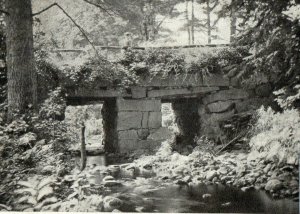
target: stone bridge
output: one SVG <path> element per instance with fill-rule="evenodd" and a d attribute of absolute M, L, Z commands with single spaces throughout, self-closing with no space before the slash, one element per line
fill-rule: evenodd
<path fill-rule="evenodd" d="M 240 82 L 235 79 L 230 79 L 220 74 L 216 74 L 207 76 L 202 76 L 195 74 L 171 76 L 165 78 L 144 78 L 138 86 L 133 86 L 127 89 L 104 87 L 97 89 L 93 89 L 79 88 L 68 93 L 68 102 L 73 105 L 81 105 L 93 102 L 104 102 L 102 111 L 105 145 L 105 151 L 125 153 L 140 149 L 152 149 L 160 145 L 161 141 L 150 138 L 162 128 L 162 120 L 161 103 L 171 103 L 176 117 L 176 121 L 179 128 L 180 134 L 186 142 L 191 142 L 196 135 L 205 135 L 210 138 L 223 141 L 224 134 L 220 127 L 221 122 L 232 117 L 237 114 L 246 113 L 250 113 L 257 109 L 263 104 L 269 104 L 272 87 L 267 78 L 261 77 L 248 89 L 242 89 Z"/>

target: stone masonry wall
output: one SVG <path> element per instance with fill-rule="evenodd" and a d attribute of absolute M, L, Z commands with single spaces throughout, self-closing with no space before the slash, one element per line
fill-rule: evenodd
<path fill-rule="evenodd" d="M 263 84 L 253 89 L 246 90 L 242 89 L 230 88 L 226 90 L 221 90 L 211 94 L 204 96 L 202 100 L 199 100 L 198 115 L 199 113 L 201 126 L 200 129 L 200 135 L 204 135 L 213 140 L 218 141 L 227 141 L 225 134 L 220 127 L 222 122 L 231 118 L 235 115 L 248 114 L 246 113 L 252 114 L 256 110 L 262 105 L 271 105 L 271 86 L 268 84 Z"/>
<path fill-rule="evenodd" d="M 132 99 L 124 99 L 120 98 L 116 100 L 117 114 L 117 119 L 116 117 L 117 124 L 116 128 L 118 144 L 118 152 L 124 153 L 140 149 L 153 149 L 158 146 L 156 142 L 147 140 L 147 137 L 154 132 L 159 129 L 162 125 L 161 101 L 158 99 L 145 99 L 141 100 L 137 99 L 136 100 Z"/>

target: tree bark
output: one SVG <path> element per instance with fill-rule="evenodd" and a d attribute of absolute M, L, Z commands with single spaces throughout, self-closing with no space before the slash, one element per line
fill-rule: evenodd
<path fill-rule="evenodd" d="M 189 46 L 191 43 L 191 36 L 190 25 L 188 13 L 188 0 L 185 0 L 186 5 L 185 6 L 185 16 L 187 24 L 188 41 Z"/>
<path fill-rule="evenodd" d="M 207 30 L 208 40 L 208 44 L 211 44 L 211 27 L 210 12 L 211 12 L 210 7 L 210 0 L 206 0 L 207 8 Z"/>
<path fill-rule="evenodd" d="M 231 9 L 230 24 L 230 43 L 234 42 L 236 34 L 236 24 L 237 20 L 236 11 L 235 5 L 233 4 L 234 5 Z"/>
<path fill-rule="evenodd" d="M 192 18 L 191 23 L 191 30 L 192 44 L 194 44 L 195 37 L 194 33 L 195 35 L 194 30 L 194 23 L 195 19 L 194 12 L 194 0 L 192 0 L 192 12 L 191 17 L 192 15 L 191 20 Z"/>
<path fill-rule="evenodd" d="M 7 58 L 8 80 L 8 116 L 9 120 L 13 119 L 15 113 L 20 114 L 24 113 L 31 104 L 35 109 L 37 105 L 37 77 L 34 64 L 33 34 L 32 23 L 33 25 L 32 15 L 31 0 L 6 0 L 5 2 L 6 8 L 9 14 L 6 18 L 6 31 Z"/>

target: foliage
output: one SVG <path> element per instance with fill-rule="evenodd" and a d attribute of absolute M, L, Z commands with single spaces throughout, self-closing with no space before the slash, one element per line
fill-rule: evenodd
<path fill-rule="evenodd" d="M 286 110 L 281 113 L 276 113 L 269 107 L 266 111 L 263 107 L 257 111 L 258 118 L 253 130 L 253 135 L 250 141 L 250 146 L 252 147 L 252 151 L 258 151 L 261 155 L 267 159 L 271 159 L 276 161 L 285 163 L 289 157 L 293 157 L 298 160 L 298 154 L 300 150 L 299 146 L 300 144 L 300 118 L 299 111 L 295 110 L 296 109 Z"/>
<path fill-rule="evenodd" d="M 251 0 L 243 0 L 241 1 L 234 1 L 231 3 L 231 7 L 235 7 L 244 14 L 242 22 L 244 27 L 237 39 L 237 45 L 243 45 L 247 46 L 252 54 L 251 56 L 244 58 L 243 62 L 240 63 L 238 76 L 243 76 L 246 81 L 253 75 L 262 73 L 266 74 L 268 78 L 278 83 L 276 86 L 279 89 L 286 86 L 292 89 L 300 80 L 299 74 L 300 58 L 300 28 L 299 19 L 296 17 L 291 17 L 287 12 L 292 7 L 294 7 L 298 4 L 293 1 L 284 1 L 262 0 L 253 1 Z M 287 94 L 290 90 L 286 90 Z"/>
<path fill-rule="evenodd" d="M 37 73 L 38 83 L 38 98 L 39 103 L 42 103 L 48 96 L 49 92 L 50 92 L 61 85 L 61 71 L 55 66 L 46 60 L 48 58 L 48 54 L 43 50 L 40 49 L 35 51 L 35 64 Z"/>
<path fill-rule="evenodd" d="M 119 63 L 125 66 L 130 72 L 140 76 L 145 75 L 150 75 L 151 77 L 156 76 L 166 77 L 171 74 L 176 74 L 183 73 L 185 64 L 184 56 L 179 54 L 174 53 L 174 51 L 170 50 L 166 50 L 157 48 L 151 49 L 151 48 L 144 51 L 131 49 L 127 50 L 121 59 L 120 59 Z"/>
<path fill-rule="evenodd" d="M 194 151 L 201 151 L 209 154 L 214 156 L 216 152 L 214 148 L 215 148 L 215 146 L 214 142 L 210 141 L 207 137 L 204 136 L 198 137 L 199 136 L 195 137 L 195 141 L 197 145 L 194 149 Z"/>
<path fill-rule="evenodd" d="M 277 96 L 275 99 L 281 108 L 286 109 L 292 108 L 294 107 L 299 108 L 300 106 L 300 84 L 296 84 L 293 88 L 291 87 L 284 87 L 279 90 L 278 90 L 273 93 Z"/>
<path fill-rule="evenodd" d="M 53 177 L 41 178 L 37 176 L 33 176 L 28 178 L 28 181 L 20 181 L 17 183 L 21 188 L 15 190 L 15 193 L 21 196 L 17 201 L 17 203 L 21 204 L 22 203 L 27 204 L 29 205 L 27 209 L 29 208 L 33 208 L 33 210 L 38 211 L 44 206 L 53 203 L 57 202 L 58 200 L 54 195 L 53 197 L 54 192 L 53 188 L 51 185 L 55 184 L 56 179 Z"/>
<path fill-rule="evenodd" d="M 63 119 L 64 113 L 66 106 L 66 101 L 65 101 L 63 92 L 61 87 L 58 87 L 53 91 L 49 93 L 48 97 L 40 107 L 39 116 L 44 119 L 51 119 L 49 118 L 56 119 Z"/>
<path fill-rule="evenodd" d="M 236 71 L 235 66 L 240 63 L 245 56 L 247 56 L 247 51 L 243 48 L 226 48 L 220 49 L 214 52 L 205 51 L 192 59 L 192 60 L 187 61 L 185 55 L 181 54 L 180 51 L 174 51 L 173 49 L 153 48 L 142 50 L 130 49 L 129 47 L 116 62 L 112 62 L 99 58 L 95 58 L 91 59 L 83 65 L 66 68 L 62 71 L 63 75 L 62 81 L 65 85 L 65 87 L 74 88 L 81 86 L 89 88 L 94 88 L 101 85 L 102 87 L 111 86 L 117 86 L 126 87 L 137 84 L 146 77 L 154 78 L 155 77 L 166 78 L 171 75 L 177 75 L 191 73 L 197 73 L 203 76 L 212 74 L 213 73 L 223 73 L 225 74 Z"/>

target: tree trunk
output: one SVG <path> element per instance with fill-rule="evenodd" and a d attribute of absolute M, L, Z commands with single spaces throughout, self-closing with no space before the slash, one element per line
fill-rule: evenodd
<path fill-rule="evenodd" d="M 187 27 L 188 39 L 188 43 L 190 46 L 191 42 L 191 37 L 190 24 L 188 14 L 188 0 L 185 1 L 186 4 L 185 7 L 186 5 L 185 10 L 185 15 L 187 23 Z"/>
<path fill-rule="evenodd" d="M 6 8 L 9 13 L 6 17 L 6 33 L 7 57 L 8 79 L 8 116 L 9 120 L 14 119 L 14 113 L 20 114 L 25 112 L 29 105 L 32 105 L 36 109 L 37 101 L 37 84 L 36 73 L 34 67 L 33 31 L 32 26 L 33 23 L 32 16 L 31 0 L 5 0 Z"/>
<path fill-rule="evenodd" d="M 231 9 L 231 13 L 230 20 L 231 18 L 230 22 L 231 20 L 230 27 L 230 43 L 234 42 L 234 41 L 236 34 L 236 21 L 237 23 L 236 10 L 234 5 Z"/>
<path fill-rule="evenodd" d="M 207 30 L 208 40 L 208 44 L 211 44 L 211 27 L 210 12 L 211 12 L 210 9 L 210 0 L 206 0 L 207 8 Z"/>
<path fill-rule="evenodd" d="M 194 39 L 195 41 L 194 37 L 195 39 L 194 34 L 194 18 L 195 20 L 194 13 L 194 0 L 192 0 L 192 15 L 191 20 L 192 18 L 191 25 L 191 30 L 192 44 L 194 44 Z"/>

